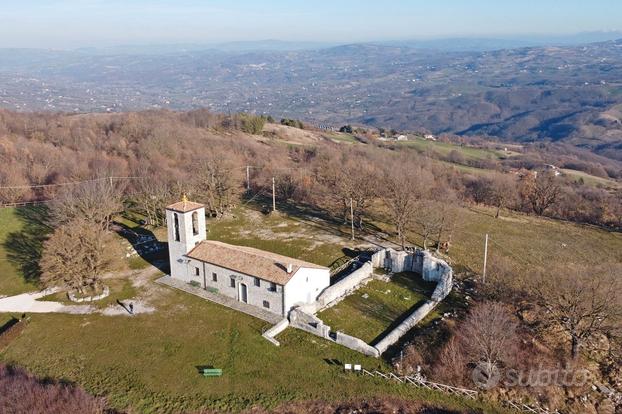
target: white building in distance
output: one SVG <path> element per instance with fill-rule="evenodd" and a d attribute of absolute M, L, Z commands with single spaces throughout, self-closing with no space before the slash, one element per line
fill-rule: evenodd
<path fill-rule="evenodd" d="M 299 260 L 249 247 L 232 245 L 220 242 L 206 240 L 205 206 L 201 204 L 189 201 L 184 197 L 183 201 L 167 206 L 166 213 L 171 278 L 180 280 L 200 286 L 205 289 L 263 309 L 285 317 L 295 305 L 313 303 L 323 290 L 330 285 L 330 272 L 328 268 Z"/>

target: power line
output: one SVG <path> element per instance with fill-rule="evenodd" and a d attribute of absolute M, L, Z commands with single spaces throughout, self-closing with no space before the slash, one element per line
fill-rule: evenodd
<path fill-rule="evenodd" d="M 68 186 L 78 185 L 83 184 L 95 182 L 117 180 L 125 180 L 144 179 L 148 177 L 130 176 L 111 176 L 109 177 L 105 177 L 87 180 L 68 182 L 63 183 L 47 184 L 26 185 L 12 186 L 0 186 L 0 189 L 27 189 L 46 188 Z"/>

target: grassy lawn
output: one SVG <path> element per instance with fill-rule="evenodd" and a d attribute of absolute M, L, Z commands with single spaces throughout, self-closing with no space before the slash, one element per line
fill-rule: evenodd
<path fill-rule="evenodd" d="M 280 213 L 274 214 L 265 214 L 250 208 L 237 208 L 234 213 L 234 217 L 219 220 L 211 219 L 207 221 L 208 239 L 252 247 L 304 260 L 321 265 L 329 266 L 344 255 L 343 249 L 352 247 L 351 242 L 346 238 L 338 234 L 334 234 L 324 226 L 316 225 Z"/>
<path fill-rule="evenodd" d="M 354 144 L 358 142 L 354 136 L 352 134 L 336 132 L 331 132 L 333 133 L 327 134 L 326 133 L 325 137 L 331 140 L 336 142 L 350 144 Z"/>
<path fill-rule="evenodd" d="M 490 236 L 489 249 L 489 264 L 502 257 L 510 261 L 529 276 L 529 269 L 536 267 L 547 268 L 556 263 L 569 263 L 590 264 L 617 263 L 622 261 L 622 233 L 607 231 L 596 227 L 560 221 L 504 211 L 499 219 L 494 219 L 494 209 L 482 207 L 460 208 L 450 254 L 456 269 L 467 268 L 479 273 L 482 269 L 484 246 L 484 237 L 487 232 Z M 409 238 L 413 243 L 422 244 L 422 239 L 418 234 L 412 233 Z"/>
<path fill-rule="evenodd" d="M 622 187 L 621 183 L 610 179 L 594 176 L 584 172 L 575 170 L 567 169 L 561 169 L 562 173 L 568 176 L 576 182 L 582 179 L 585 184 L 592 186 L 602 186 L 606 188 L 617 189 Z"/>
<path fill-rule="evenodd" d="M 297 330 L 289 329 L 278 337 L 281 347 L 275 347 L 260 336 L 267 326 L 264 322 L 184 293 L 150 285 L 157 293 L 153 302 L 156 312 L 130 316 L 44 314 L 34 315 L 22 334 L 0 354 L 0 361 L 19 364 L 40 376 L 48 376 L 78 383 L 94 394 L 107 395 L 113 407 L 143 413 L 173 413 L 207 407 L 219 410 L 240 410 L 256 405 L 272 407 L 286 401 L 302 399 L 342 399 L 392 395 L 415 400 L 426 401 L 457 409 L 478 408 L 488 413 L 496 411 L 479 403 L 457 400 L 444 395 L 375 379 L 343 374 L 339 367 L 328 365 L 326 359 L 362 364 L 366 368 L 390 369 L 383 360 L 373 359 Z M 622 235 L 592 227 L 504 212 L 500 219 L 494 219 L 494 210 L 485 208 L 463 208 L 460 212 L 450 255 L 456 267 L 481 271 L 484 233 L 490 233 L 489 260 L 505 256 L 523 269 L 552 262 L 604 263 L 622 261 Z M 208 221 L 209 238 L 264 249 L 328 266 L 344 255 L 344 249 L 356 247 L 337 228 L 281 214 L 265 215 L 251 208 L 239 208 L 232 218 Z M 332 327 L 371 342 L 430 293 L 433 288 L 403 274 L 388 283 L 374 281 L 320 316 Z M 0 294 L 11 294 L 30 289 L 19 272 L 7 259 L 3 243 L 0 247 Z M 0 213 L 0 240 L 6 240 L 7 234 L 19 231 L 24 224 L 13 209 L 2 209 Z M 126 279 L 110 279 L 116 294 L 111 300 L 139 295 Z M 196 372 L 199 366 L 213 366 L 224 370 L 224 377 L 205 379 Z M 0 324 L 11 316 L 0 313 Z M 420 237 L 413 233 L 410 238 L 420 244 Z M 430 318 L 443 312 L 442 306 Z"/>
<path fill-rule="evenodd" d="M 34 284 L 26 282 L 24 277 L 17 264 L 11 261 L 9 257 L 9 251 L 4 247 L 7 240 L 18 234 L 22 231 L 25 225 L 24 219 L 17 214 L 17 210 L 13 208 L 0 208 L 0 296 L 4 295 L 8 296 L 35 290 L 37 289 Z"/>
<path fill-rule="evenodd" d="M 257 405 L 273 407 L 280 403 L 296 399 L 318 399 L 339 400 L 354 398 L 393 395 L 415 400 L 423 400 L 454 408 L 469 408 L 482 407 L 479 403 L 456 400 L 444 395 L 379 380 L 344 374 L 339 367 L 329 365 L 324 359 L 361 363 L 367 368 L 388 369 L 381 360 L 367 357 L 300 331 L 289 329 L 278 337 L 281 347 L 276 347 L 261 337 L 265 322 L 186 294 L 161 287 L 157 312 L 132 317 L 120 316 L 46 314 L 33 316 L 25 331 L 0 356 L 1 361 L 20 364 L 40 376 L 48 376 L 78 383 L 94 394 L 107 395 L 111 404 L 118 409 L 130 408 L 141 413 L 171 413 L 208 407 L 219 410 L 239 410 Z M 223 368 L 223 378 L 204 378 L 196 372 L 201 365 Z"/>
<path fill-rule="evenodd" d="M 373 280 L 337 304 L 318 315 L 322 320 L 334 330 L 355 336 L 371 344 L 379 339 L 383 333 L 398 323 L 413 310 L 429 298 L 436 284 L 423 282 L 418 275 L 411 273 L 401 273 L 395 275 L 391 282 Z M 439 315 L 433 311 L 427 318 L 432 320 Z"/>
<path fill-rule="evenodd" d="M 395 142 L 396 145 L 407 146 L 415 149 L 421 153 L 428 151 L 435 152 L 442 156 L 446 156 L 454 150 L 462 154 L 466 159 L 477 160 L 482 160 L 491 159 L 495 160 L 499 159 L 506 158 L 506 154 L 502 151 L 464 146 L 448 143 L 427 140 L 419 138 L 407 141 L 399 141 Z"/>

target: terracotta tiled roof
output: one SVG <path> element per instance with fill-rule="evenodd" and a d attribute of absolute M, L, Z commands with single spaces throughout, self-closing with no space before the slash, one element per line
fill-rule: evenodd
<path fill-rule="evenodd" d="M 328 268 L 299 260 L 249 247 L 232 245 L 216 241 L 203 241 L 186 255 L 187 257 L 249 275 L 284 286 L 300 268 L 324 269 L 328 270 Z M 287 267 L 290 263 L 292 266 L 292 273 L 287 273 Z"/>
<path fill-rule="evenodd" d="M 166 207 L 166 209 L 171 210 L 178 212 L 184 213 L 192 211 L 201 208 L 206 207 L 202 204 L 190 201 L 181 201 L 170 205 Z"/>

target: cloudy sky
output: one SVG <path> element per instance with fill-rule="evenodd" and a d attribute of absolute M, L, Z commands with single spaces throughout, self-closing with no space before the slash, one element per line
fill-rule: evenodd
<path fill-rule="evenodd" d="M 2 0 L 0 7 L 0 47 L 42 47 L 65 48 L 130 44 L 206 43 L 245 40 L 277 39 L 281 40 L 345 42 L 433 38 L 461 36 L 470 37 L 513 37 L 538 34 L 561 34 L 622 29 L 622 0 L 374 0 L 146 0 Z"/>

